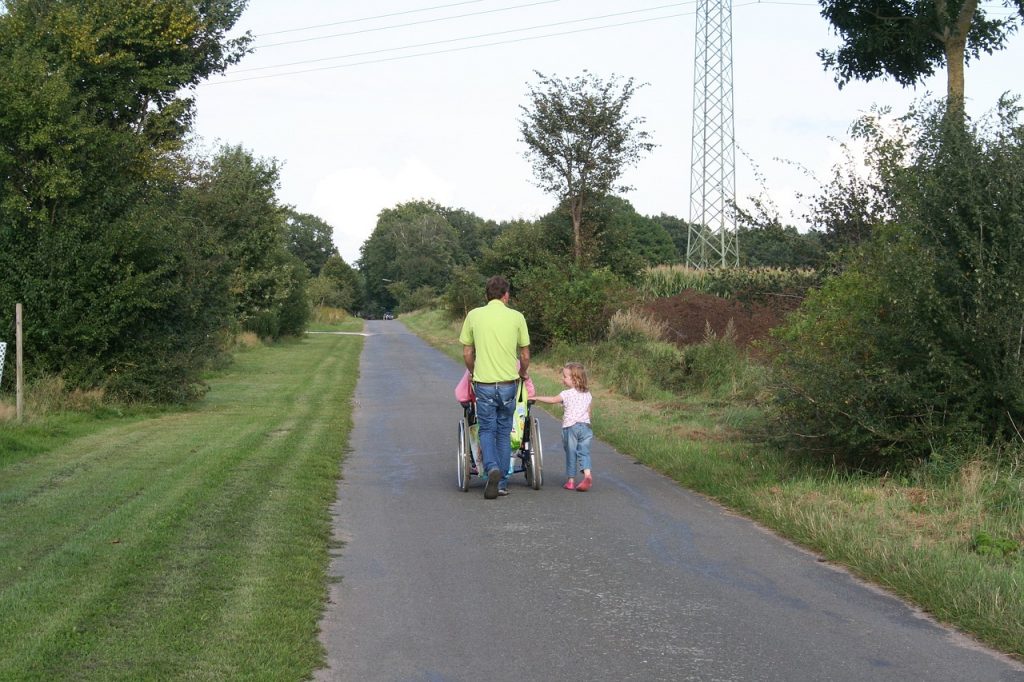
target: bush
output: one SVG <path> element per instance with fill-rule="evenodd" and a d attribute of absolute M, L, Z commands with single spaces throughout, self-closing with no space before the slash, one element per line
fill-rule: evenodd
<path fill-rule="evenodd" d="M 819 452 L 887 464 L 924 456 L 955 443 L 995 442 L 1016 437 L 1016 425 L 1024 423 L 1024 359 L 1021 354 L 1024 271 L 1024 131 L 1014 123 L 1017 112 L 1004 109 L 1002 121 L 994 130 L 966 129 L 943 120 L 940 114 L 919 118 L 897 146 L 910 148 L 907 164 L 883 172 L 894 198 L 893 224 L 879 226 L 851 257 L 844 272 L 828 281 L 778 333 L 780 351 L 776 364 L 776 404 L 780 428 L 801 433 Z M 873 144 L 891 144 L 876 132 Z"/>
<path fill-rule="evenodd" d="M 547 265 L 526 269 L 517 278 L 515 290 L 517 307 L 522 311 L 529 325 L 532 345 L 540 349 L 557 340 L 571 343 L 592 342 L 604 338 L 608 323 L 614 313 L 623 308 L 634 298 L 629 287 L 622 278 L 604 269 L 586 270 L 570 266 Z"/>
<path fill-rule="evenodd" d="M 573 361 L 582 362 L 593 376 L 599 377 L 602 384 L 612 390 L 635 400 L 668 399 L 685 386 L 684 364 L 681 351 L 673 345 L 665 342 L 645 340 L 620 340 L 586 344 L 555 343 L 546 355 L 556 358 L 558 363 Z"/>
<path fill-rule="evenodd" d="M 470 309 L 486 304 L 485 279 L 475 267 L 470 266 L 457 269 L 454 273 L 443 295 L 444 308 L 450 320 L 457 320 L 465 318 Z"/>
<path fill-rule="evenodd" d="M 703 343 L 686 346 L 682 352 L 682 360 L 685 367 L 685 383 L 688 387 L 715 397 L 734 399 L 753 399 L 763 387 L 760 365 L 751 363 L 744 350 L 736 344 L 734 328 L 731 319 L 723 334 L 719 337 L 707 325 Z"/>
<path fill-rule="evenodd" d="M 417 310 L 434 307 L 437 300 L 437 296 L 433 287 L 424 285 L 411 290 L 407 288 L 403 289 L 400 295 L 397 296 L 399 303 L 397 312 L 405 313 Z"/>

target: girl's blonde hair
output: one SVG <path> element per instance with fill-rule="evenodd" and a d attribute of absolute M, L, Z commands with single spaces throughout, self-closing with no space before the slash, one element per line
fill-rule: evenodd
<path fill-rule="evenodd" d="M 585 368 L 580 362 L 568 362 L 562 368 L 570 370 L 570 377 L 573 387 L 580 392 L 588 392 L 588 380 Z"/>

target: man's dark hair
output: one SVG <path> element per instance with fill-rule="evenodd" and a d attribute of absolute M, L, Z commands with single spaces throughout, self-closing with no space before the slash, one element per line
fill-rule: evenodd
<path fill-rule="evenodd" d="M 486 297 L 488 301 L 492 300 L 499 299 L 509 291 L 510 287 L 508 281 L 502 277 L 497 275 L 490 278 L 486 284 Z"/>

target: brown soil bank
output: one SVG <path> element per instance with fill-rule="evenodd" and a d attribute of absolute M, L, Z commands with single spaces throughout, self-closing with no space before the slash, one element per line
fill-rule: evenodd
<path fill-rule="evenodd" d="M 767 302 L 748 302 L 705 294 L 692 290 L 688 290 L 674 296 L 656 299 L 644 305 L 643 310 L 656 319 L 665 322 L 669 328 L 669 340 L 679 345 L 695 344 L 704 340 L 707 325 L 719 337 L 723 336 L 730 319 L 733 323 L 736 344 L 746 347 L 755 341 L 767 338 L 771 329 L 783 322 L 787 313 L 799 305 L 800 298 L 795 296 L 784 296 L 770 297 Z"/>

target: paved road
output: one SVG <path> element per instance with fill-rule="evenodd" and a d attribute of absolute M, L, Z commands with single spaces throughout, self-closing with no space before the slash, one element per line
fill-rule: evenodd
<path fill-rule="evenodd" d="M 799 549 L 595 441 L 593 491 L 582 493 L 561 490 L 562 459 L 558 423 L 541 412 L 546 484 L 535 492 L 518 476 L 508 497 L 485 502 L 480 481 L 465 494 L 456 489 L 455 450 L 460 409 L 451 393 L 462 372 L 460 366 L 422 342 L 397 321 L 369 322 L 356 395 L 355 425 L 334 511 L 336 536 L 345 543 L 332 562 L 330 602 L 321 627 L 329 665 L 316 679 L 361 681 L 566 680 L 933 681 L 1024 680 L 1024 667 L 984 650 L 922 616 L 897 599 L 866 586 Z"/>

